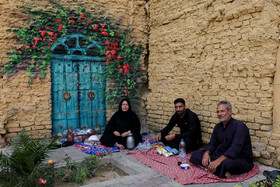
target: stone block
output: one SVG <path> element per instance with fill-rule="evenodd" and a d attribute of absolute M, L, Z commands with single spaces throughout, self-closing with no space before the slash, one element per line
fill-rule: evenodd
<path fill-rule="evenodd" d="M 280 134 L 272 133 L 271 138 L 273 140 L 280 140 Z"/>
<path fill-rule="evenodd" d="M 280 164 L 280 156 L 279 157 L 278 155 L 277 160 Z"/>
<path fill-rule="evenodd" d="M 255 130 L 259 130 L 260 128 L 260 124 L 252 123 L 246 123 L 246 126 L 250 129 Z"/>
<path fill-rule="evenodd" d="M 272 124 L 272 119 L 270 118 L 256 117 L 255 120 L 256 123 L 265 124 Z"/>
<path fill-rule="evenodd" d="M 13 137 L 17 135 L 17 133 L 8 133 L 4 135 L 4 138 L 8 138 Z"/>
<path fill-rule="evenodd" d="M 34 122 L 24 121 L 26 120 L 20 122 L 20 127 L 24 127 L 33 126 L 34 124 Z"/>
<path fill-rule="evenodd" d="M 0 129 L 0 134 L 3 134 L 1 135 L 6 134 L 7 130 L 8 129 Z"/>
<path fill-rule="evenodd" d="M 256 159 L 257 158 L 261 157 L 261 155 L 259 151 L 253 151 L 253 155 Z"/>
<path fill-rule="evenodd" d="M 263 151 L 262 150 L 261 155 L 264 159 L 270 159 L 270 153 L 267 151 Z"/>
<path fill-rule="evenodd" d="M 269 140 L 269 145 L 273 147 L 278 148 L 279 146 L 279 140 Z"/>
<path fill-rule="evenodd" d="M 19 122 L 12 122 L 5 125 L 6 130 L 7 129 L 12 128 L 18 128 L 20 126 Z"/>
<path fill-rule="evenodd" d="M 267 146 L 267 150 L 270 154 L 271 153 L 275 152 L 275 147 L 269 146 Z"/>
<path fill-rule="evenodd" d="M 256 136 L 261 137 L 259 138 L 266 137 L 270 137 L 271 135 L 271 133 L 267 132 L 260 131 L 256 131 Z"/>
<path fill-rule="evenodd" d="M 260 138 L 255 136 L 251 136 L 250 139 L 251 137 L 251 141 L 252 143 L 259 142 Z"/>
<path fill-rule="evenodd" d="M 250 136 L 254 136 L 255 134 L 255 130 L 250 130 L 249 128 L 249 132 Z"/>
<path fill-rule="evenodd" d="M 21 132 L 22 128 L 9 128 L 8 131 L 9 133 L 12 132 L 10 133 L 15 132 Z"/>
<path fill-rule="evenodd" d="M 272 129 L 272 125 L 261 125 L 260 128 L 260 130 L 264 131 L 268 131 Z"/>
<path fill-rule="evenodd" d="M 280 168 L 280 162 L 277 160 L 273 161 L 273 162 L 272 166 L 276 168 Z"/>
<path fill-rule="evenodd" d="M 273 162 L 274 161 L 270 159 L 270 160 L 262 158 L 259 158 L 256 160 L 265 165 L 270 165 L 271 166 Z"/>

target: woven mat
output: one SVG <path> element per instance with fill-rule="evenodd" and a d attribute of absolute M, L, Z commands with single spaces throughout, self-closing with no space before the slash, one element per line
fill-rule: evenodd
<path fill-rule="evenodd" d="M 228 178 L 220 178 L 213 174 L 198 166 L 191 164 L 189 161 L 191 154 L 187 154 L 187 163 L 190 164 L 190 168 L 186 170 L 181 169 L 177 164 L 179 159 L 178 156 L 171 156 L 167 158 L 163 156 L 158 154 L 155 150 L 152 150 L 148 152 L 141 152 L 139 151 L 124 153 L 125 154 L 131 155 L 138 160 L 144 164 L 148 166 L 162 174 L 174 179 L 181 184 L 185 185 L 186 184 L 203 184 L 207 183 L 228 182 L 238 182 L 246 180 L 250 178 L 259 173 L 259 168 L 257 164 L 255 164 L 253 169 L 250 172 L 239 175 L 233 175 L 232 178 L 226 179 Z"/>

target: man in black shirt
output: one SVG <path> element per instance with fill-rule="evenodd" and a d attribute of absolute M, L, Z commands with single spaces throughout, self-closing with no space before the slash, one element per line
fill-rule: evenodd
<path fill-rule="evenodd" d="M 196 114 L 187 108 L 185 104 L 185 100 L 181 98 L 179 98 L 174 101 L 175 109 L 175 113 L 171 118 L 167 126 L 160 131 L 161 132 L 157 134 L 156 139 L 157 141 L 161 140 L 164 145 L 174 148 L 178 149 L 179 147 L 179 142 L 183 139 L 184 139 L 186 146 L 186 150 L 189 151 L 197 150 L 202 144 L 200 122 Z M 176 124 L 177 124 L 180 129 L 180 134 L 169 134 L 169 133 L 173 128 Z"/>

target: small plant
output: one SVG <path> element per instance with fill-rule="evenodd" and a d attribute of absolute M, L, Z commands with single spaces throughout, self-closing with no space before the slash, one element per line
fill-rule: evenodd
<path fill-rule="evenodd" d="M 69 156 L 66 156 L 64 159 L 65 163 L 66 161 L 66 165 L 65 167 L 57 168 L 57 170 L 55 172 L 58 179 L 61 179 L 66 182 L 70 182 L 83 183 L 86 179 L 87 178 L 93 177 L 93 176 L 97 169 L 97 164 L 99 163 L 100 159 L 94 155 L 91 155 L 81 162 L 73 162 Z"/>
<path fill-rule="evenodd" d="M 280 187 L 280 175 L 278 175 L 276 179 L 276 181 L 270 182 L 267 180 L 266 179 L 258 181 L 255 183 L 249 182 L 249 187 Z M 236 185 L 233 187 L 244 187 L 241 185 Z"/>
<path fill-rule="evenodd" d="M 86 158 L 81 162 L 73 162 L 68 155 L 63 159 L 67 162 L 65 167 L 56 168 L 54 163 L 51 159 L 47 163 L 43 162 L 50 152 L 54 147 L 56 139 L 48 140 L 39 140 L 33 139 L 23 130 L 20 134 L 13 139 L 12 144 L 13 152 L 9 154 L 0 153 L 0 186 L 7 187 L 34 187 L 43 185 L 46 186 L 53 186 L 55 182 L 60 179 L 69 182 L 83 183 L 87 177 L 92 177 L 95 172 L 97 168 L 97 163 L 100 161 L 98 157 L 92 155 Z"/>
<path fill-rule="evenodd" d="M 14 151 L 10 154 L 6 154 L 0 153 L 0 176 L 1 182 L 3 186 L 38 186 L 38 179 L 40 179 L 46 168 L 42 163 L 47 156 L 50 152 L 54 145 L 55 139 L 49 140 L 43 139 L 45 140 L 39 140 L 33 139 L 23 130 L 19 135 L 14 138 L 11 144 Z M 44 182 L 44 179 L 41 180 Z"/>

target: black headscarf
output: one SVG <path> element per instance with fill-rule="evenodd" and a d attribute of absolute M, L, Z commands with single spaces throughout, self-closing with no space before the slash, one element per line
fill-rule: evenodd
<path fill-rule="evenodd" d="M 119 105 L 118 112 L 118 113 L 121 117 L 125 117 L 131 113 L 132 111 L 130 102 L 128 98 L 123 98 L 125 99 L 122 99 Z M 128 107 L 128 111 L 124 112 L 123 110 L 122 112 L 122 105 L 124 101 L 127 101 L 129 109 Z"/>

